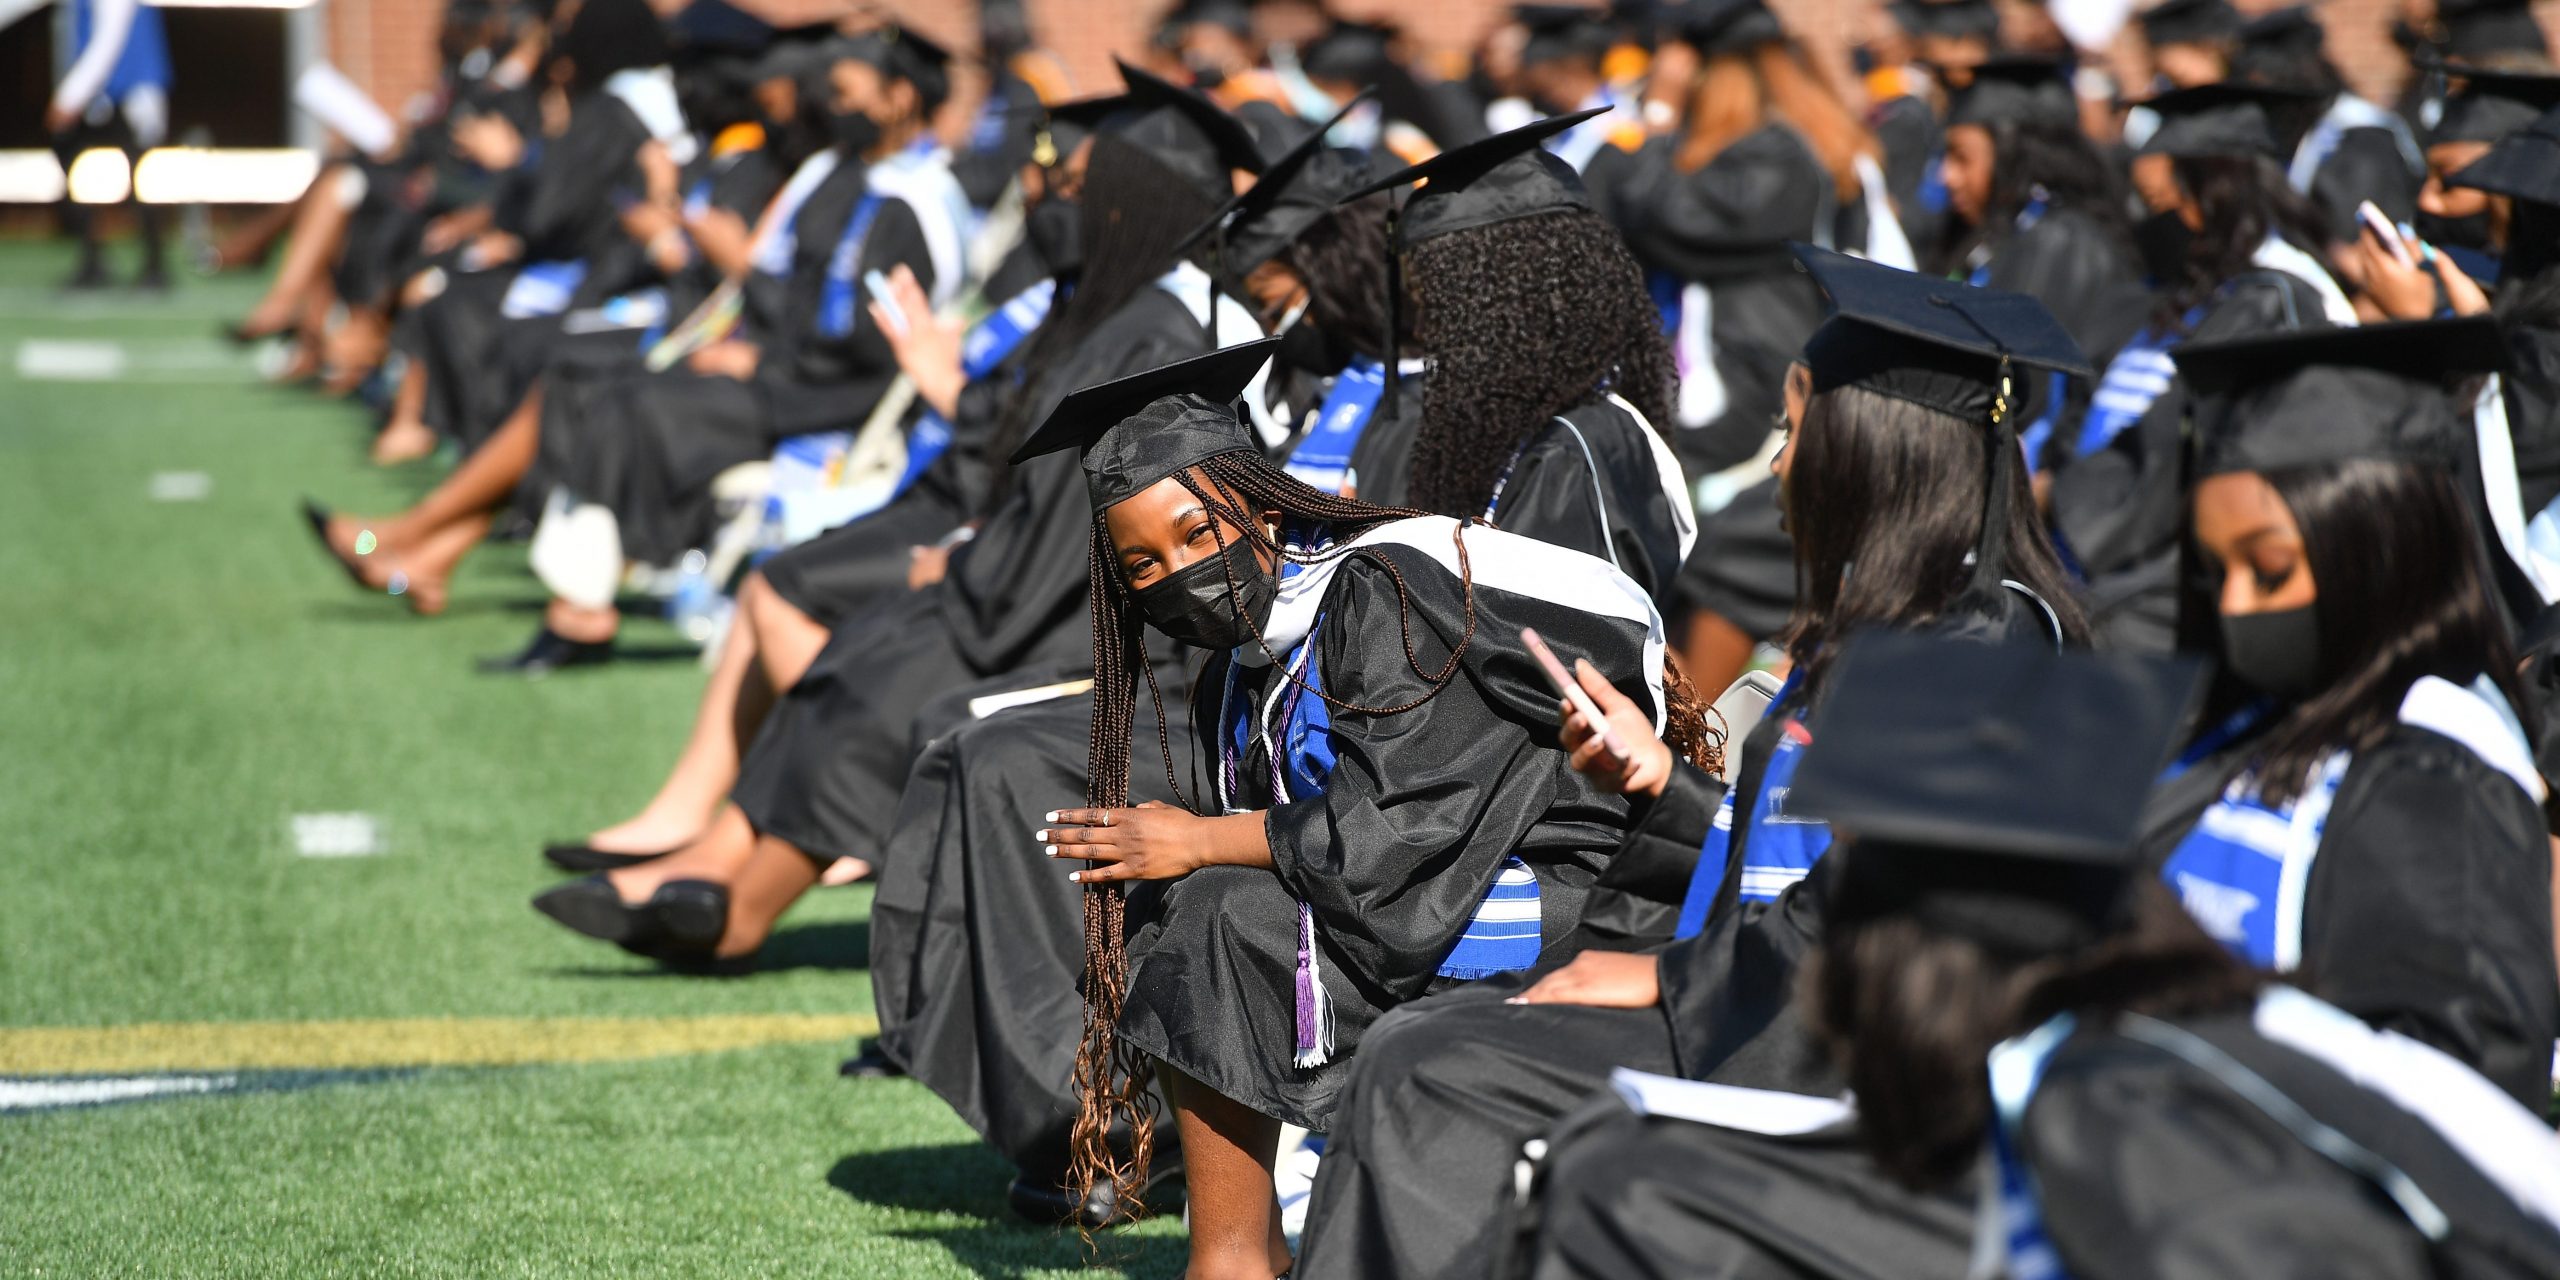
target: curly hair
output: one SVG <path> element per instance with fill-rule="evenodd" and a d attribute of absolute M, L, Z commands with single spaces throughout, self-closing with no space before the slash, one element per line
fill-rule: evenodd
<path fill-rule="evenodd" d="M 1508 461 L 1550 418 L 1611 391 L 1633 404 L 1659 431 L 1668 422 L 1675 372 L 1670 347 L 1640 269 L 1617 232 L 1589 210 L 1573 210 L 1527 217 L 1439 236 L 1411 247 L 1408 277 L 1420 310 L 1414 328 L 1431 361 L 1429 390 L 1414 447 L 1410 500 L 1418 507 L 1455 517 L 1481 516 Z"/>
<path fill-rule="evenodd" d="M 1385 295 L 1377 288 L 1378 266 L 1386 250 L 1385 218 L 1389 195 L 1379 192 L 1336 208 L 1314 223 L 1277 256 L 1307 284 L 1310 318 L 1323 332 L 1363 357 L 1382 360 L 1387 358 Z M 1410 316 L 1405 316 L 1405 330 L 1397 347 L 1410 345 Z"/>

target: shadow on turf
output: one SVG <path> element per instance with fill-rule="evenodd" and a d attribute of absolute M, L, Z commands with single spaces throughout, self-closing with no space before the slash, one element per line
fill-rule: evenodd
<path fill-rule="evenodd" d="M 847 972 L 867 969 L 869 940 L 867 919 L 795 926 L 776 930 L 759 953 L 753 970 L 744 976 L 807 969 Z M 687 978 L 701 975 L 674 968 L 655 966 L 640 968 L 585 966 L 551 970 L 552 976 L 575 978 Z"/>
<path fill-rule="evenodd" d="M 863 1204 L 914 1212 L 956 1215 L 976 1220 L 968 1225 L 895 1231 L 898 1237 L 937 1243 L 950 1251 L 955 1261 L 975 1275 L 1016 1278 L 1033 1272 L 1089 1266 L 1118 1269 L 1125 1275 L 1152 1277 L 1178 1274 L 1187 1256 L 1187 1245 L 1180 1236 L 1101 1234 L 1090 1253 L 1079 1234 L 1070 1228 L 1045 1228 L 1021 1221 L 1006 1207 L 1004 1192 L 1013 1168 L 982 1144 L 972 1142 L 861 1153 L 841 1158 L 826 1175 L 829 1185 Z"/>

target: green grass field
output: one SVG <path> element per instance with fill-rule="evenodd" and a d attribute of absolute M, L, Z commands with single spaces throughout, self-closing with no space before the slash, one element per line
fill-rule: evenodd
<path fill-rule="evenodd" d="M 525 904 L 549 880 L 536 848 L 636 808 L 680 744 L 702 675 L 653 619 L 626 628 L 627 647 L 666 655 L 532 684 L 473 674 L 473 658 L 509 650 L 535 627 L 541 595 L 516 548 L 491 548 L 465 566 L 448 616 L 427 621 L 352 588 L 309 541 L 294 508 L 301 493 L 359 513 L 400 507 L 436 479 L 432 465 L 377 472 L 362 459 L 369 419 L 358 408 L 264 385 L 214 327 L 249 304 L 255 280 L 188 281 L 169 299 L 62 300 L 51 292 L 69 257 L 51 246 L 0 245 L 0 1261 L 9 1277 L 1170 1275 L 1180 1267 L 1180 1227 L 1164 1222 L 1105 1238 L 1097 1261 L 1075 1235 L 1016 1226 L 1002 1206 L 1003 1165 L 919 1085 L 835 1077 L 871 1007 L 864 965 L 866 890 L 821 891 L 786 921 L 761 972 L 736 980 L 677 977 L 551 926 Z M 295 814 L 372 814 L 386 837 L 376 856 L 321 858 L 297 852 Z M 50 1105 L 68 1079 L 174 1077 L 195 1093 L 72 1107 Z"/>

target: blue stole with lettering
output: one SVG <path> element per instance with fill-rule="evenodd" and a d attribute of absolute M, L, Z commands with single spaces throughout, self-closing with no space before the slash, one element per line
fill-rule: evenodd
<path fill-rule="evenodd" d="M 1831 833 L 1826 823 L 1788 816 L 1784 803 L 1804 746 L 1812 740 L 1788 705 L 1801 688 L 1801 672 L 1791 672 L 1766 714 L 1783 719 L 1776 744 L 1752 799 L 1742 854 L 1748 860 L 1739 868 L 1741 901 L 1772 902 L 1785 888 L 1802 879 L 1828 848 Z M 1733 857 L 1733 831 L 1737 816 L 1736 791 L 1729 788 L 1719 805 L 1684 897 L 1674 938 L 1691 938 L 1703 930 Z"/>
<path fill-rule="evenodd" d="M 1341 493 L 1349 480 L 1353 451 L 1381 400 L 1385 382 L 1383 362 L 1357 356 L 1335 378 L 1319 408 L 1315 422 L 1291 452 L 1283 469 L 1316 489 Z"/>
<path fill-rule="evenodd" d="M 988 377 L 1048 315 L 1056 299 L 1058 286 L 1054 279 L 1044 279 L 1028 287 L 976 323 L 963 340 L 962 371 L 968 382 Z M 909 431 L 905 468 L 896 485 L 896 492 L 903 493 L 947 450 L 953 438 L 953 426 L 942 414 L 927 408 Z"/>

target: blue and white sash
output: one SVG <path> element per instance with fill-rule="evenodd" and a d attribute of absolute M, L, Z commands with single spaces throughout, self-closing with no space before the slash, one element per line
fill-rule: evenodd
<path fill-rule="evenodd" d="M 1259 643 L 1233 649 L 1220 712 L 1222 769 L 1217 780 L 1220 813 L 1240 810 L 1240 762 L 1248 756 L 1256 727 L 1269 747 L 1275 804 L 1321 795 L 1334 761 L 1328 703 L 1308 691 L 1324 687 L 1312 645 L 1330 580 L 1350 551 L 1361 547 L 1394 544 L 1426 553 L 1456 576 L 1455 519 L 1435 516 L 1403 519 L 1375 527 L 1347 545 L 1295 528 L 1283 529 L 1283 546 L 1314 560 L 1284 559 L 1276 599 Z M 1478 525 L 1465 531 L 1475 585 L 1645 626 L 1642 664 L 1658 731 L 1662 721 L 1663 625 L 1649 597 L 1630 579 L 1585 554 Z M 1538 954 L 1542 917 L 1534 874 L 1514 857 L 1503 867 L 1437 972 L 1465 979 L 1532 966 Z M 1314 912 L 1302 899 L 1297 905 L 1299 943 L 1295 975 L 1295 1065 L 1310 1069 L 1331 1061 L 1334 1051 L 1333 1011 L 1322 978 Z M 1258 709 L 1236 698 L 1241 668 L 1268 663 L 1265 653 L 1287 655 Z"/>
<path fill-rule="evenodd" d="M 827 264 L 816 324 L 821 337 L 842 340 L 854 331 L 862 288 L 859 277 L 863 247 L 885 197 L 876 192 L 863 195 L 849 219 Z"/>
<path fill-rule="evenodd" d="M 752 268 L 769 276 L 786 277 L 791 273 L 797 245 L 796 222 L 808 199 L 841 163 L 841 156 L 833 148 L 822 149 L 803 161 L 772 200 L 759 221 L 758 235 L 750 253 Z"/>
<path fill-rule="evenodd" d="M 2190 310 L 2179 329 L 2168 332 L 2148 326 L 2127 342 L 2109 362 L 2090 400 L 2076 445 L 2077 456 L 2086 457 L 2107 447 L 2120 433 L 2142 418 L 2175 381 L 2176 369 L 2171 354 L 2205 312 L 2201 307 Z"/>
<path fill-rule="evenodd" d="M 1028 287 L 974 324 L 962 341 L 962 371 L 967 382 L 987 378 L 1045 319 L 1056 301 L 1057 281 L 1044 279 Z M 954 427 L 941 413 L 928 409 L 922 413 L 908 434 L 906 464 L 894 490 L 901 494 L 951 445 Z"/>
<path fill-rule="evenodd" d="M 905 202 L 916 217 L 934 277 L 928 296 L 935 310 L 942 310 L 960 297 L 968 276 L 966 254 L 967 240 L 974 215 L 961 188 L 948 167 L 949 153 L 929 136 L 869 166 L 864 178 L 871 194 Z"/>
<path fill-rule="evenodd" d="M 532 262 L 521 268 L 510 283 L 502 301 L 501 314 L 506 319 L 522 319 L 558 315 L 567 309 L 576 291 L 589 273 L 589 264 L 582 260 Z"/>
<path fill-rule="evenodd" d="M 1748 859 L 1739 869 L 1740 900 L 1767 903 L 1805 876 L 1830 845 L 1830 830 L 1825 822 L 1788 815 L 1785 807 L 1793 772 L 1811 738 L 1788 704 L 1801 691 L 1801 672 L 1791 672 L 1771 704 L 1772 713 L 1787 714 L 1751 804 L 1742 856 Z M 1691 938 L 1703 930 L 1734 856 L 1733 836 L 1737 815 L 1736 791 L 1729 788 L 1720 802 L 1684 897 L 1674 938 Z"/>
<path fill-rule="evenodd" d="M 2301 963 L 2304 901 L 2331 807 L 2352 760 L 2349 752 L 2337 750 L 2315 764 L 2300 797 L 2278 808 L 2262 803 L 2254 771 L 2235 779 L 2164 863 L 2160 875 L 2206 932 L 2254 965 L 2284 972 Z M 2429 730 L 2460 743 L 2540 801 L 2545 791 L 2519 723 L 2494 684 L 2483 678 L 2467 689 L 2434 676 L 2412 683 L 2400 709 L 2400 722 Z"/>
<path fill-rule="evenodd" d="M 1287 472 L 1313 487 L 1335 493 L 1343 492 L 1351 476 L 1353 452 L 1381 400 L 1386 381 L 1383 362 L 1357 357 L 1336 375 L 1319 408 L 1313 424 L 1291 452 L 1283 467 Z"/>

